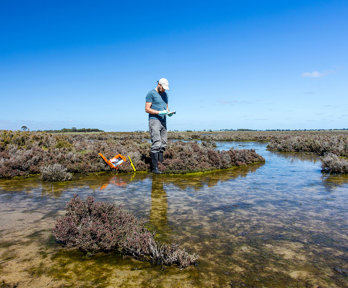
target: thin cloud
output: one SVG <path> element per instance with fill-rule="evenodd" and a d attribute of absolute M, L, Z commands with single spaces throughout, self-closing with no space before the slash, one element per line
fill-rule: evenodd
<path fill-rule="evenodd" d="M 268 118 L 256 118 L 251 120 L 258 121 L 267 121 L 271 119 Z"/>
<path fill-rule="evenodd" d="M 302 73 L 302 77 L 307 78 L 320 78 L 336 72 L 343 69 L 343 67 L 339 66 L 338 66 L 333 69 L 323 72 L 316 71 L 310 72 L 304 72 Z"/>
<path fill-rule="evenodd" d="M 304 72 L 302 73 L 302 77 L 307 78 L 319 78 L 327 75 L 330 73 L 323 73 L 318 71 L 315 71 L 311 72 Z"/>
<path fill-rule="evenodd" d="M 330 104 L 328 104 L 323 106 L 326 108 L 337 108 L 337 106 Z"/>
<path fill-rule="evenodd" d="M 222 99 L 218 99 L 217 101 L 219 104 L 228 105 L 244 104 L 251 104 L 252 102 L 244 100 L 230 100 Z"/>

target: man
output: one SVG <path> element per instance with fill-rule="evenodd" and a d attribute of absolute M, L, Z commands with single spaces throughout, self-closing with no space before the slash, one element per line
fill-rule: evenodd
<path fill-rule="evenodd" d="M 147 93 L 146 99 L 145 112 L 149 114 L 149 127 L 151 138 L 151 152 L 152 168 L 152 172 L 156 174 L 162 173 L 158 170 L 158 161 L 163 163 L 163 153 L 167 146 L 167 135 L 166 116 L 169 112 L 168 107 L 168 94 L 164 91 L 169 90 L 169 84 L 167 79 L 161 78 L 157 83 L 157 87 Z M 173 116 L 170 113 L 169 116 Z"/>

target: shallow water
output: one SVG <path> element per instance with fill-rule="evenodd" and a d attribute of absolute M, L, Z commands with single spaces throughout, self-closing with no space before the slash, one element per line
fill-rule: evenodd
<path fill-rule="evenodd" d="M 36 178 L 16 180 L 0 180 L 0 281 L 13 284 L 18 283 L 19 287 L 348 287 L 348 177 L 324 177 L 320 171 L 320 162 L 316 156 L 301 154 L 268 152 L 265 144 L 247 142 L 219 142 L 216 149 L 227 149 L 234 147 L 241 149 L 254 149 L 266 159 L 266 164 L 194 176 L 169 176 L 144 174 L 124 175 L 90 175 L 71 182 L 56 184 L 46 184 Z M 156 230 L 159 239 L 178 243 L 191 252 L 199 253 L 200 258 L 197 266 L 181 270 L 176 267 L 162 267 L 114 254 L 87 256 L 77 251 L 68 251 L 56 244 L 51 234 L 55 219 L 64 213 L 64 205 L 76 193 L 84 198 L 91 194 L 99 200 L 118 202 L 138 216 L 147 219 L 149 228 Z"/>

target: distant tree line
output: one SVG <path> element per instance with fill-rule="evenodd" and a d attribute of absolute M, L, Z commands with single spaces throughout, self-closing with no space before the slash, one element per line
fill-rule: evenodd
<path fill-rule="evenodd" d="M 44 130 L 45 132 L 54 133 L 58 133 L 77 132 L 103 132 L 105 131 L 100 129 L 94 128 L 79 128 L 73 127 L 71 128 L 65 128 L 58 130 Z"/>
<path fill-rule="evenodd" d="M 348 128 L 335 128 L 333 129 L 267 129 L 263 130 L 253 129 L 221 129 L 218 131 L 335 131 L 348 130 Z"/>

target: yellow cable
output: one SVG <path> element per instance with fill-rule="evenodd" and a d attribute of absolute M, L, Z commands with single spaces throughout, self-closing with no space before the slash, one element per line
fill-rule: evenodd
<path fill-rule="evenodd" d="M 129 155 L 128 156 L 128 157 L 130 161 L 132 167 L 133 169 L 135 173 L 136 171 L 136 170 Z"/>

